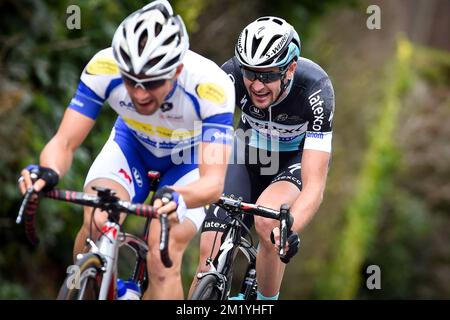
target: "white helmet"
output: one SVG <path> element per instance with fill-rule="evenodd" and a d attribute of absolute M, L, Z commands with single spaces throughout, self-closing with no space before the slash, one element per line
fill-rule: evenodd
<path fill-rule="evenodd" d="M 235 47 L 235 55 L 242 66 L 254 68 L 261 68 L 276 67 L 285 68 L 293 59 L 297 59 L 300 55 L 300 40 L 298 34 L 292 26 L 284 20 L 280 18 L 271 16 L 262 17 L 251 23 L 241 32 Z"/>
<path fill-rule="evenodd" d="M 145 75 L 157 79 L 167 79 L 173 77 L 176 71 L 176 67 L 181 63 L 184 55 L 189 47 L 189 40 L 185 26 L 180 16 L 173 16 L 173 10 L 168 1 L 164 0 L 158 0 L 150 3 L 141 9 L 133 13 L 122 22 L 116 31 L 113 38 L 112 45 L 115 60 L 122 72 L 137 75 Z"/>

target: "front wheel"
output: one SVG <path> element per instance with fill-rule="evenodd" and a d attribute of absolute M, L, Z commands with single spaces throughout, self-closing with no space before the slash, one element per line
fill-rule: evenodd
<path fill-rule="evenodd" d="M 65 279 L 60 289 L 57 300 L 98 300 L 100 291 L 100 287 L 103 273 L 101 271 L 103 264 L 100 258 L 94 254 L 87 254 L 73 266 L 73 269 L 68 269 L 69 273 Z"/>
<path fill-rule="evenodd" d="M 222 294 L 219 288 L 220 284 L 218 278 L 212 274 L 208 274 L 203 277 L 198 281 L 197 286 L 192 295 L 191 300 L 221 300 Z"/>

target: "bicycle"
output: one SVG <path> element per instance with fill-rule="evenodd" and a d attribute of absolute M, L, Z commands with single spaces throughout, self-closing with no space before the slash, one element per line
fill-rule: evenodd
<path fill-rule="evenodd" d="M 101 229 L 101 235 L 95 243 L 89 237 L 86 241 L 90 248 L 88 253 L 78 255 L 75 267 L 78 276 L 69 274 L 64 281 L 57 296 L 57 300 L 85 300 L 90 299 L 107 300 L 114 300 L 116 296 L 117 265 L 119 248 L 125 245 L 133 251 L 136 257 L 136 263 L 131 279 L 138 285 L 142 293 L 146 289 L 148 282 L 146 260 L 148 248 L 147 243 L 150 221 L 157 216 L 152 206 L 144 204 L 134 204 L 130 202 L 121 200 L 116 196 L 113 190 L 96 186 L 92 188 L 98 193 L 96 195 L 73 191 L 54 189 L 36 196 L 32 188 L 25 193 L 16 222 L 20 224 L 23 215 L 26 236 L 34 246 L 39 243 L 35 226 L 35 215 L 39 202 L 40 196 L 56 200 L 60 200 L 86 206 L 93 207 L 93 212 L 97 208 L 107 212 L 107 222 Z M 142 237 L 123 232 L 119 221 L 120 213 L 132 214 L 147 218 Z M 169 235 L 168 230 L 168 218 L 166 214 L 162 214 L 158 216 L 161 223 L 160 244 L 161 260 L 166 267 L 171 267 L 172 263 L 168 250 Z M 151 191 L 155 191 L 160 176 L 159 172 L 151 171 L 147 174 L 151 179 Z M 162 198 L 163 202 L 169 200 Z"/>
<path fill-rule="evenodd" d="M 245 300 L 256 300 L 257 285 L 256 276 L 256 260 L 257 250 L 253 245 L 253 241 L 251 237 L 250 232 L 240 217 L 245 214 L 255 215 L 273 219 L 280 221 L 280 246 L 279 255 L 284 257 L 288 231 L 291 228 L 293 221 L 288 205 L 282 205 L 279 211 L 268 208 L 258 205 L 243 202 L 241 198 L 236 198 L 233 195 L 229 196 L 223 196 L 214 204 L 227 211 L 231 219 L 222 237 L 222 242 L 219 251 L 214 260 L 212 258 L 214 247 L 212 248 L 210 256 L 205 263 L 210 267 L 209 271 L 197 274 L 198 281 L 197 285 L 192 294 L 191 300 L 227 300 L 230 294 L 233 271 L 233 265 L 237 254 L 240 250 L 246 258 L 248 263 L 244 279 L 241 285 L 240 292 Z M 250 242 L 240 235 L 243 227 L 250 238 Z"/>

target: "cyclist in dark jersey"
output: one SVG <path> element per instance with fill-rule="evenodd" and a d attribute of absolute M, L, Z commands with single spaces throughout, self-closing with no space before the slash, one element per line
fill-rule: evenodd
<path fill-rule="evenodd" d="M 260 217 L 255 217 L 255 225 L 259 240 L 259 247 L 257 261 L 258 299 L 277 299 L 286 263 L 297 253 L 299 242 L 297 233 L 302 231 L 318 209 L 321 203 L 325 186 L 331 152 L 332 130 L 332 122 L 334 110 L 334 92 L 330 79 L 322 68 L 310 60 L 300 57 L 300 40 L 297 33 L 292 26 L 282 19 L 275 17 L 262 17 L 247 26 L 241 33 L 235 48 L 235 56 L 221 67 L 234 81 L 236 96 L 236 103 L 242 111 L 240 122 L 235 134 L 234 154 L 228 166 L 224 192 L 242 197 L 245 202 L 252 202 L 279 210 L 281 204 L 288 203 L 295 221 L 288 238 L 287 255 L 280 260 L 271 238 L 271 232 L 277 244 L 279 241 L 279 231 L 276 221 Z M 216 231 L 224 232 L 228 216 L 223 210 L 215 206 L 209 206 L 203 226 L 201 240 L 200 260 L 197 272 L 204 272 L 208 269 L 205 264 L 215 238 Z M 216 243 L 214 256 L 220 247 Z M 191 290 L 197 282 L 195 278 Z"/>

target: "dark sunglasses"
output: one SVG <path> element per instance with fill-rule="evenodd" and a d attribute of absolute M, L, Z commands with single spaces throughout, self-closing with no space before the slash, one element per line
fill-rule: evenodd
<path fill-rule="evenodd" d="M 128 85 L 133 87 L 137 87 L 140 86 L 146 90 L 150 90 L 159 88 L 160 87 L 165 83 L 167 79 L 153 80 L 148 80 L 144 79 L 139 81 L 131 78 L 126 75 L 122 73 L 122 77 L 124 82 Z"/>
<path fill-rule="evenodd" d="M 263 83 L 269 83 L 274 82 L 283 78 L 286 72 L 286 70 L 285 70 L 278 72 L 258 72 L 247 69 L 243 67 L 241 67 L 242 72 L 244 77 L 251 81 L 255 81 L 257 79 Z"/>

